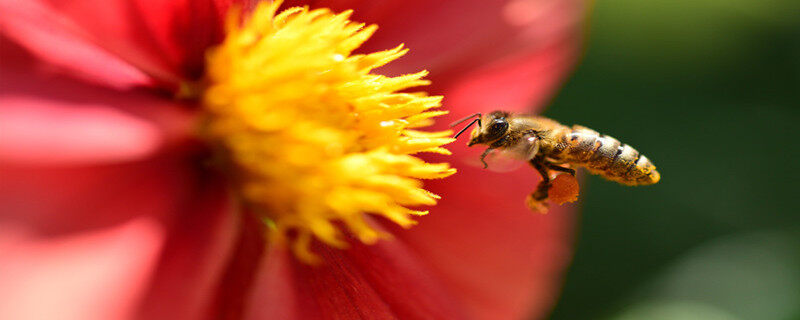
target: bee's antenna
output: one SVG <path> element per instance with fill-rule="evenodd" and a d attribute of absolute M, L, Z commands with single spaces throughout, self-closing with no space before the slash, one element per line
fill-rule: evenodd
<path fill-rule="evenodd" d="M 453 127 L 470 119 L 476 116 L 478 117 L 479 125 L 480 127 L 480 123 L 481 113 L 476 113 L 471 115 L 470 115 L 454 122 L 450 124 L 450 127 Z"/>
<path fill-rule="evenodd" d="M 482 116 L 481 113 L 476 113 L 456 121 L 451 124 L 450 123 L 450 127 L 453 127 L 468 120 L 477 116 L 477 118 L 473 120 L 467 125 L 458 132 L 453 138 L 455 139 L 459 136 L 469 128 L 475 123 L 477 122 L 480 130 L 481 126 L 481 120 Z"/>
<path fill-rule="evenodd" d="M 480 117 L 479 117 L 470 122 L 470 123 L 462 128 L 459 132 L 454 135 L 453 139 L 457 139 L 458 137 L 459 136 L 468 129 L 475 123 L 477 122 L 480 129 Z"/>

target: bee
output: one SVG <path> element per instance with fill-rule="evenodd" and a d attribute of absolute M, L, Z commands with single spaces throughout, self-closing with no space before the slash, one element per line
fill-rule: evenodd
<path fill-rule="evenodd" d="M 551 186 L 550 171 L 564 172 L 574 176 L 576 171 L 569 166 L 583 167 L 591 173 L 599 175 L 608 180 L 631 186 L 656 184 L 660 179 L 660 175 L 651 161 L 633 148 L 613 138 L 579 125 L 568 127 L 548 118 L 538 116 L 515 114 L 503 111 L 494 111 L 484 116 L 480 113 L 474 114 L 453 123 L 452 127 L 471 119 L 473 120 L 454 136 L 455 139 L 477 122 L 477 127 L 472 131 L 468 146 L 480 144 L 489 146 L 479 157 L 485 168 L 489 168 L 485 158 L 494 150 L 502 150 L 508 155 L 529 162 L 543 178 L 537 188 L 529 197 L 528 202 L 543 204 L 548 197 L 548 192 Z"/>

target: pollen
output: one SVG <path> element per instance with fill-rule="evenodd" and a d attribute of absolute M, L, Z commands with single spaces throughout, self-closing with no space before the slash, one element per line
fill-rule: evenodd
<path fill-rule="evenodd" d="M 204 111 L 202 135 L 217 151 L 244 207 L 258 216 L 268 226 L 269 238 L 289 244 L 298 258 L 311 264 L 319 258 L 310 251 L 309 244 L 316 240 L 335 247 L 346 248 L 345 231 L 368 245 L 387 236 L 376 227 L 373 217 L 380 216 L 403 227 L 415 225 L 414 217 L 427 214 L 418 207 L 435 205 L 439 197 L 423 188 L 422 179 L 444 178 L 456 172 L 448 163 L 428 163 L 415 156 L 424 152 L 450 154 L 442 146 L 453 141 L 449 131 L 427 132 L 419 129 L 433 124 L 433 118 L 447 112 L 439 110 L 442 97 L 409 90 L 429 83 L 425 71 L 393 77 L 377 74 L 374 70 L 404 55 L 407 51 L 402 45 L 388 50 L 365 54 L 353 54 L 354 50 L 371 37 L 378 27 L 349 21 L 351 12 L 333 13 L 326 9 L 291 8 L 278 12 L 280 1 L 259 4 L 249 16 L 243 18 L 240 10 L 234 10 L 227 16 L 225 41 L 207 53 L 207 85 L 202 97 Z"/>
<path fill-rule="evenodd" d="M 577 200 L 579 193 L 579 185 L 576 177 L 571 174 L 563 173 L 556 176 L 552 182 L 549 191 L 549 200 L 560 205 L 570 202 L 574 202 Z"/>

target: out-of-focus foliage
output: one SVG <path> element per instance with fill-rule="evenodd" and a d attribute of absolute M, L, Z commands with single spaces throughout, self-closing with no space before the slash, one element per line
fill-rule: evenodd
<path fill-rule="evenodd" d="M 585 125 L 629 143 L 654 161 L 662 175 L 662 182 L 653 187 L 629 188 L 588 176 L 583 195 L 583 206 L 577 250 L 561 299 L 551 319 L 682 319 L 800 319 L 800 202 L 797 196 L 797 177 L 800 173 L 800 146 L 795 139 L 800 122 L 800 4 L 799 0 L 654 0 L 611 0 L 595 2 L 585 60 L 546 113 L 560 121 Z"/>

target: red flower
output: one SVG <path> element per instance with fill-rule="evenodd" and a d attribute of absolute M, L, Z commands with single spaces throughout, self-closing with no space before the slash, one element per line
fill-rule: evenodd
<path fill-rule="evenodd" d="M 459 174 L 425 185 L 444 198 L 410 230 L 384 225 L 396 238 L 369 246 L 353 240 L 348 251 L 314 243 L 325 263 L 316 267 L 299 262 L 282 247 L 265 245 L 262 224 L 251 215 L 238 215 L 226 181 L 202 163 L 209 157 L 191 133 L 198 110 L 194 103 L 173 98 L 182 92 L 182 83 L 203 77 L 206 50 L 224 39 L 222 21 L 231 4 L 227 1 L 134 0 L 94 1 L 1 0 L 0 5 L 0 213 L 0 319 L 115 319 L 119 318 L 174 319 L 216 318 L 281 319 L 306 318 L 511 319 L 544 314 L 554 301 L 563 268 L 569 257 L 570 217 L 561 209 L 545 215 L 531 215 L 522 203 L 537 182 L 532 169 L 512 176 L 491 173 L 455 162 Z M 545 103 L 576 59 L 583 5 L 576 0 L 517 1 L 404 1 L 316 1 L 310 6 L 356 10 L 353 20 L 379 24 L 379 32 L 361 49 L 367 52 L 391 48 L 403 41 L 412 51 L 405 57 L 381 69 L 381 73 L 400 74 L 427 68 L 434 85 L 429 91 L 443 94 L 452 118 L 495 108 L 522 110 Z M 457 155 L 468 153 L 461 144 L 452 147 Z"/>

